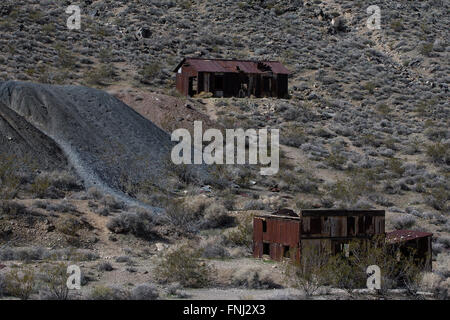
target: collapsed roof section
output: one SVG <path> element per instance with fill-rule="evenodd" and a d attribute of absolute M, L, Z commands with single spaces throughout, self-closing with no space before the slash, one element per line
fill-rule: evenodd
<path fill-rule="evenodd" d="M 237 73 L 241 72 L 251 74 L 263 74 L 269 72 L 288 75 L 290 74 L 289 70 L 281 63 L 277 61 L 264 61 L 242 60 L 213 59 L 193 58 L 184 58 L 177 66 L 174 72 L 178 72 L 181 66 L 191 66 L 198 72 L 230 73 Z"/>

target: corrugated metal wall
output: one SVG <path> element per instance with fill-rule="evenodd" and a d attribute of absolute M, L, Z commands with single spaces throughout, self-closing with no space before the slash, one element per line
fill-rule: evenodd
<path fill-rule="evenodd" d="M 308 246 L 317 246 L 329 252 L 334 253 L 341 251 L 344 244 L 348 243 L 354 239 L 368 239 L 374 235 L 384 235 L 385 231 L 385 221 L 384 212 L 376 211 L 372 212 L 368 211 L 361 212 L 357 211 L 339 215 L 337 211 L 328 212 L 324 211 L 322 216 L 319 212 L 298 218 L 268 216 L 260 216 L 254 218 L 254 231 L 253 235 L 254 245 L 254 257 L 261 257 L 265 254 L 269 254 L 272 259 L 279 260 L 284 256 L 287 249 L 295 248 L 296 254 L 300 257 L 301 248 Z"/>

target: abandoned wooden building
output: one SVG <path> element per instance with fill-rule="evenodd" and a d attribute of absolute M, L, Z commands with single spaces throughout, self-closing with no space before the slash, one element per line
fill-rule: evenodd
<path fill-rule="evenodd" d="M 425 270 L 430 271 L 432 270 L 432 238 L 433 234 L 424 232 L 409 230 L 395 230 L 397 231 L 388 232 L 386 235 L 386 241 L 388 244 L 400 249 L 400 252 L 405 255 L 412 251 L 414 261 L 424 267 Z"/>
<path fill-rule="evenodd" d="M 290 209 L 284 209 L 272 214 L 255 216 L 253 222 L 254 229 L 253 238 L 253 256 L 259 258 L 267 255 L 274 260 L 280 260 L 295 252 L 296 260 L 300 260 L 302 248 L 306 246 L 319 246 L 331 254 L 337 254 L 344 251 L 349 242 L 355 239 L 368 240 L 374 236 L 385 234 L 385 210 L 322 210 L 318 209 L 302 210 L 298 215 Z"/>
<path fill-rule="evenodd" d="M 215 97 L 269 97 L 286 98 L 288 95 L 288 82 L 289 70 L 284 67 L 280 62 L 274 61 L 229 60 L 221 59 L 184 58 L 178 65 L 174 71 L 176 74 L 176 88 L 182 94 L 188 96 L 194 96 L 202 92 L 210 93 Z"/>
<path fill-rule="evenodd" d="M 265 254 L 273 260 L 280 260 L 293 254 L 298 262 L 301 258 L 301 250 L 307 247 L 316 247 L 333 255 L 348 251 L 348 244 L 354 240 L 368 241 L 376 236 L 382 236 L 388 245 L 398 248 L 405 255 L 414 254 L 413 258 L 416 263 L 426 270 L 432 270 L 432 251 L 431 246 L 432 234 L 418 231 L 401 230 L 385 233 L 385 210 L 326 210 L 322 209 L 302 210 L 297 214 L 289 209 L 283 209 L 274 213 L 253 216 L 253 257 L 262 258 Z"/>

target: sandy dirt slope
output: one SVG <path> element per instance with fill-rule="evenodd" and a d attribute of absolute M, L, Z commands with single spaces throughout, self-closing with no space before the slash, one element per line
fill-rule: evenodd
<path fill-rule="evenodd" d="M 201 104 L 200 100 L 187 100 L 183 98 L 179 98 L 138 89 L 115 86 L 109 89 L 108 92 L 122 101 L 164 130 L 170 133 L 177 128 L 186 128 L 192 132 L 194 121 L 202 121 L 203 128 L 222 128 L 215 121 L 200 111 Z"/>

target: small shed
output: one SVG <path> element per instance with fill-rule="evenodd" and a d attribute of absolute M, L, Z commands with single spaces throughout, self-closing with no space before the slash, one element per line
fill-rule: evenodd
<path fill-rule="evenodd" d="M 321 209 L 303 210 L 298 214 L 291 210 L 284 209 L 270 214 L 255 215 L 253 222 L 253 256 L 259 258 L 268 255 L 274 260 L 280 260 L 294 252 L 296 259 L 300 260 L 302 246 L 319 246 L 331 254 L 336 254 L 344 251 L 347 244 L 356 239 L 366 241 L 377 235 L 385 236 L 385 210 L 325 210 Z"/>
<path fill-rule="evenodd" d="M 409 230 L 395 230 L 397 231 L 388 232 L 386 235 L 386 242 L 391 245 L 399 248 L 403 255 L 410 255 L 412 249 L 414 262 L 424 268 L 424 270 L 431 271 L 432 269 L 432 238 L 433 234 L 425 232 Z"/>
<path fill-rule="evenodd" d="M 193 96 L 202 92 L 211 93 L 215 97 L 248 97 L 252 96 L 259 97 L 271 97 L 284 98 L 288 96 L 288 80 L 289 70 L 277 61 L 230 60 L 224 59 L 184 58 L 177 66 L 174 71 L 176 74 L 176 87 L 179 92 L 186 96 Z"/>

